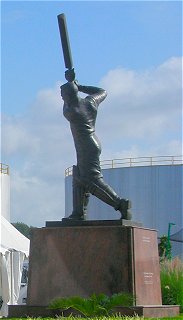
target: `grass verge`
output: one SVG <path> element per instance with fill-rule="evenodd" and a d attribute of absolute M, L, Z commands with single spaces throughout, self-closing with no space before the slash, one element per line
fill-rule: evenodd
<path fill-rule="evenodd" d="M 31 317 L 25 318 L 6 318 L 9 320 L 25 320 L 23 319 L 32 320 L 41 320 L 39 319 L 50 320 L 87 320 L 85 319 L 90 320 L 173 320 L 183 319 L 183 314 L 181 314 L 175 317 L 154 318 L 146 318 L 137 316 L 133 317 L 127 316 L 117 316 L 119 315 L 107 317 L 103 316 L 99 317 L 86 317 L 88 318 L 80 317 L 72 317 L 74 316 L 66 317 L 62 317 L 62 316 L 54 318 L 41 318 L 43 317 L 35 318 L 29 318 Z"/>

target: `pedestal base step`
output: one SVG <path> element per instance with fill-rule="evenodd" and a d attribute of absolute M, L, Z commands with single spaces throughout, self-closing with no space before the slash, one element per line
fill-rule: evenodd
<path fill-rule="evenodd" d="M 82 220 L 73 220 L 65 218 L 63 218 L 62 221 L 46 221 L 46 227 L 55 227 L 80 226 L 123 226 L 138 227 L 142 227 L 142 223 L 133 221 L 131 220 L 119 219 L 121 220 Z"/>
<path fill-rule="evenodd" d="M 180 310 L 180 306 L 165 305 L 159 306 L 153 306 L 149 305 L 151 306 L 143 306 L 121 307 L 116 307 L 112 312 L 113 315 L 118 314 L 116 315 L 127 316 L 133 316 L 137 315 L 139 316 L 143 316 L 147 318 L 153 318 L 159 317 L 157 318 L 166 317 L 173 317 L 179 315 Z M 63 316 L 67 317 L 72 315 L 73 316 L 80 316 L 81 314 L 75 310 L 71 309 L 65 310 L 67 311 L 53 310 L 49 310 L 47 306 L 42 306 L 14 305 L 10 305 L 9 308 L 8 318 L 17 318 L 21 317 L 23 318 L 28 317 L 32 317 L 36 318 L 41 317 L 54 317 Z"/>

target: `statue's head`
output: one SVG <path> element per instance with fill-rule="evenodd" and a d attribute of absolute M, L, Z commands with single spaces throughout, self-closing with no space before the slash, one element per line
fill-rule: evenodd
<path fill-rule="evenodd" d="M 61 95 L 64 101 L 68 101 L 67 102 L 75 99 L 76 97 L 77 99 L 78 89 L 77 85 L 73 82 L 68 82 L 66 83 L 65 84 L 61 86 Z"/>

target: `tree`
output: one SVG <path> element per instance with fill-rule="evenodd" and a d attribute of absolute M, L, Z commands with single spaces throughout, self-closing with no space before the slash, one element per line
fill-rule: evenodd
<path fill-rule="evenodd" d="M 17 223 L 12 223 L 13 226 L 26 237 L 30 239 L 30 233 L 32 226 L 29 227 L 27 224 L 20 222 L 15 222 Z"/>

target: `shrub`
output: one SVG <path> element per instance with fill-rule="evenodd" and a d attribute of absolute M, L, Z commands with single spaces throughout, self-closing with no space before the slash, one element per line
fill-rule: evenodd
<path fill-rule="evenodd" d="M 162 289 L 162 301 L 164 305 L 180 305 L 181 307 L 181 311 L 183 311 L 183 262 L 178 258 L 176 258 L 172 260 L 164 260 L 160 265 L 161 291 Z"/>
<path fill-rule="evenodd" d="M 118 293 L 120 294 L 115 294 L 110 297 L 107 296 L 103 294 L 96 295 L 94 294 L 92 295 L 88 298 L 74 297 L 66 298 L 58 298 L 53 300 L 49 305 L 49 309 L 57 309 L 66 310 L 70 308 L 72 308 L 78 311 L 87 317 L 99 316 L 104 315 L 102 316 L 107 316 L 114 307 L 119 306 L 129 306 L 133 304 L 133 298 L 130 294 L 126 293 Z"/>
<path fill-rule="evenodd" d="M 160 239 L 160 243 L 158 245 L 158 249 L 159 253 L 160 261 L 164 261 L 166 259 L 171 259 L 172 252 L 171 252 L 172 250 L 172 246 L 166 235 L 163 235 Z"/>

